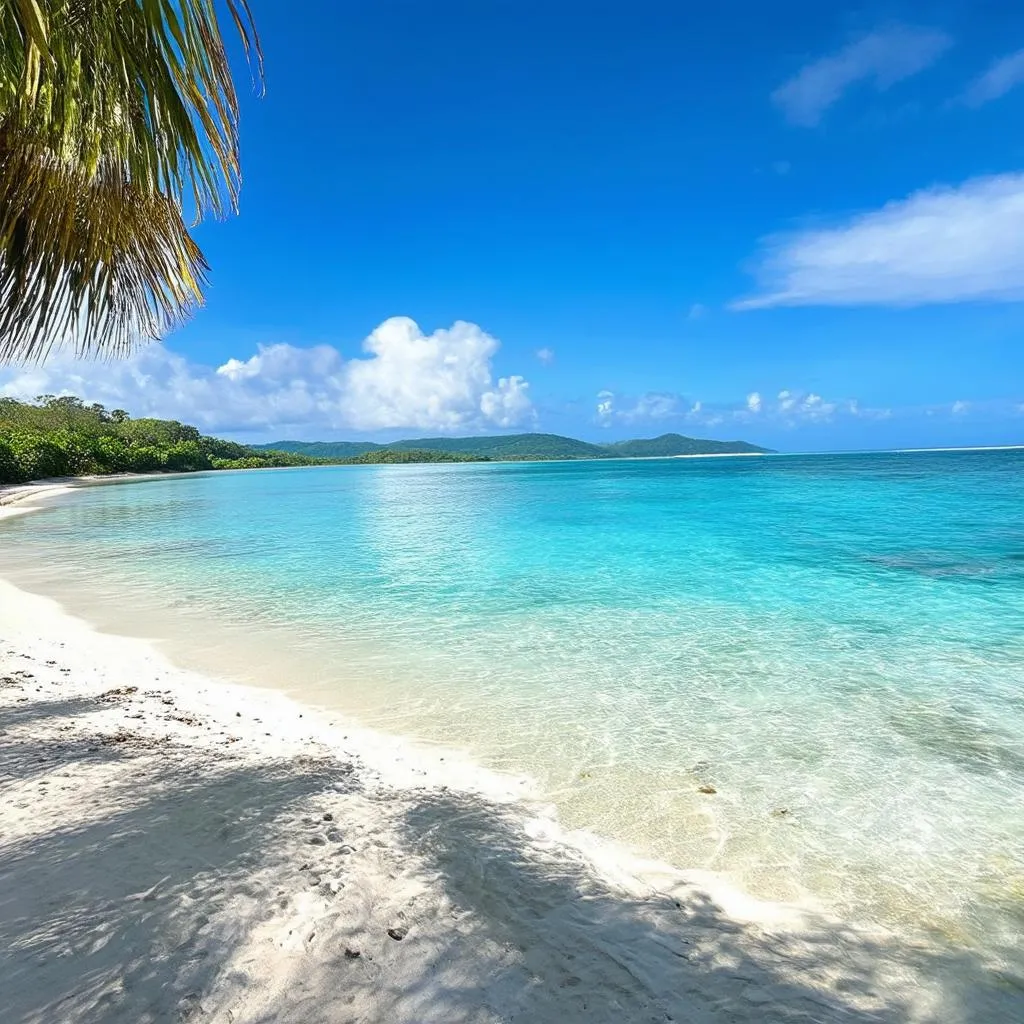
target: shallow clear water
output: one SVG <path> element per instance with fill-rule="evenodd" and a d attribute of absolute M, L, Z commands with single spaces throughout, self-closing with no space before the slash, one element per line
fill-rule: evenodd
<path fill-rule="evenodd" d="M 143 615 L 144 627 L 253 678 L 273 678 L 309 698 L 355 712 L 372 724 L 466 747 L 487 764 L 534 774 L 570 823 L 611 835 L 678 864 L 720 870 L 756 894 L 776 898 L 813 897 L 841 915 L 919 929 L 984 948 L 1011 947 L 1024 929 L 1024 452 L 1004 451 L 534 464 L 349 467 L 209 475 L 88 489 L 37 515 L 12 519 L 0 528 L 0 567 L 44 592 L 62 588 L 72 609 L 108 624 Z"/>

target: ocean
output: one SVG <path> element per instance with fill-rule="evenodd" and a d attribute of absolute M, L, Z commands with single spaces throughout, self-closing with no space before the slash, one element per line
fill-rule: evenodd
<path fill-rule="evenodd" d="M 299 698 L 350 713 L 372 726 L 462 749 L 489 767 L 530 775 L 569 826 L 590 829 L 677 865 L 712 870 L 759 897 L 807 902 L 842 917 L 995 954 L 1021 944 L 1024 923 L 1024 450 L 537 463 L 333 467 L 207 474 L 85 489 L 0 527 L 0 571 L 104 627 L 161 639 L 183 661 L 245 680 L 283 686 Z"/>

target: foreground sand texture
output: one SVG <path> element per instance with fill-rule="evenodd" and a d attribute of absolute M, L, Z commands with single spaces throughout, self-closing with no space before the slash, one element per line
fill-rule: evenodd
<path fill-rule="evenodd" d="M 147 643 L 99 634 L 52 603 L 0 582 L 0 990 L 6 1024 L 196 1021 L 297 1024 L 475 1022 L 864 1022 L 1021 1020 L 1022 992 L 963 957 L 916 949 L 715 891 L 692 877 L 651 866 L 628 875 L 599 843 L 571 842 L 542 810 L 522 797 L 529 784 L 488 774 L 449 752 L 419 749 L 294 703 L 280 693 L 239 687 L 175 669 Z"/>

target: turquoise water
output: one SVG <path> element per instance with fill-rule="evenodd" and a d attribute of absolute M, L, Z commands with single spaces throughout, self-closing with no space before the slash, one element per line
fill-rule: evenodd
<path fill-rule="evenodd" d="M 375 725 L 464 747 L 489 765 L 533 774 L 571 825 L 592 828 L 679 864 L 718 870 L 759 896 L 812 899 L 843 916 L 925 931 L 989 950 L 1012 948 L 1024 926 L 1024 451 L 995 451 L 535 464 L 350 467 L 208 475 L 88 489 L 37 515 L 10 520 L 0 529 L 0 567 L 38 589 L 70 593 L 72 610 L 108 619 L 147 612 L 147 632 L 202 648 L 256 677 L 265 674 L 311 699 L 353 712 Z"/>

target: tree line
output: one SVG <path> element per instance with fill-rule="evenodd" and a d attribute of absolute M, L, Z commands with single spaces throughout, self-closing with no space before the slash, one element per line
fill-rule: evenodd
<path fill-rule="evenodd" d="M 243 444 L 204 435 L 196 427 L 176 421 L 151 418 L 133 419 L 122 409 L 109 410 L 99 403 L 87 404 L 77 397 L 44 395 L 29 403 L 0 397 L 0 483 L 17 483 L 41 478 L 127 472 L 188 472 L 218 469 L 316 465 L 324 461 L 293 453 L 255 450 Z"/>
<path fill-rule="evenodd" d="M 99 403 L 87 404 L 75 396 L 41 395 L 33 403 L 0 397 L 0 483 L 19 483 L 43 478 L 97 474 L 179 472 L 323 465 L 479 461 L 478 457 L 456 452 L 421 451 L 380 449 L 350 458 L 320 458 L 292 452 L 251 448 L 241 443 L 204 435 L 197 427 L 174 420 L 132 417 L 122 409 L 109 410 Z"/>

